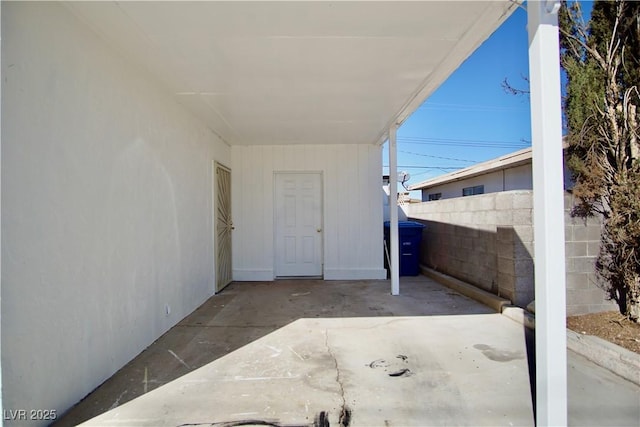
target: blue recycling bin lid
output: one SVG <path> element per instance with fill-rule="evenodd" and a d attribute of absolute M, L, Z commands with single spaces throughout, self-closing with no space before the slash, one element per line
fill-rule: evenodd
<path fill-rule="evenodd" d="M 398 224 L 398 228 L 412 229 L 417 228 L 421 229 L 425 227 L 425 225 L 414 221 L 399 221 Z M 390 221 L 385 221 L 384 223 L 384 227 L 386 228 L 390 228 Z"/>

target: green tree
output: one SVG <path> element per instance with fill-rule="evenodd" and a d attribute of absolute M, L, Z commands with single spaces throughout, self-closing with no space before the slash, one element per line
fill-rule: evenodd
<path fill-rule="evenodd" d="M 584 21 L 580 5 L 577 1 L 569 3 L 564 0 L 559 15 L 561 62 L 567 81 L 564 109 L 568 146 L 567 162 L 575 181 L 574 194 L 579 201 L 573 210 L 577 215 L 586 216 L 600 214 L 603 219 L 600 251 L 596 264 L 596 269 L 610 297 L 617 302 L 621 312 L 636 323 L 640 317 L 640 159 L 638 106 L 640 101 L 640 2 L 626 1 L 595 1 L 590 20 Z"/>

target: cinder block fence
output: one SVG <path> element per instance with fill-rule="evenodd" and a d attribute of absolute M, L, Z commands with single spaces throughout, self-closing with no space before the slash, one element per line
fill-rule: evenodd
<path fill-rule="evenodd" d="M 425 202 L 408 205 L 406 211 L 409 219 L 421 222 L 427 226 L 423 232 L 421 260 L 422 264 L 510 300 L 516 305 L 524 307 L 534 299 L 534 278 L 533 195 L 531 190 L 518 190 Z M 594 268 L 595 260 L 598 253 L 601 223 L 598 218 L 583 219 L 571 217 L 570 210 L 573 205 L 571 193 L 565 193 L 565 225 L 567 288 L 567 314 L 572 315 L 611 310 L 615 310 L 615 304 L 606 300 L 606 292 L 598 286 Z"/>

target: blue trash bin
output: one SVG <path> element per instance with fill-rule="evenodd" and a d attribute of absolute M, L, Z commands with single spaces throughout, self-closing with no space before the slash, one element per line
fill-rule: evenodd
<path fill-rule="evenodd" d="M 411 221 L 398 221 L 399 248 L 400 250 L 399 254 L 400 266 L 399 272 L 400 276 L 417 276 L 420 272 L 420 247 L 422 236 L 422 232 L 425 227 L 423 224 Z M 390 251 L 390 221 L 384 221 L 384 233 L 387 246 Z"/>

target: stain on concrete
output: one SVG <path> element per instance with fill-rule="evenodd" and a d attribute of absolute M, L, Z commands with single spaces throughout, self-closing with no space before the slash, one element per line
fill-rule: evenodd
<path fill-rule="evenodd" d="M 387 362 L 383 359 L 377 359 L 368 364 L 369 367 L 373 369 L 380 368 L 385 368 L 389 366 L 389 363 Z"/>
<path fill-rule="evenodd" d="M 223 422 L 201 423 L 188 423 L 179 425 L 176 427 L 194 427 L 199 426 L 222 427 L 227 427 L 250 426 L 261 426 L 284 427 L 309 427 L 309 424 L 304 425 L 300 424 L 288 425 L 281 424 L 276 421 L 261 420 L 253 419 L 246 419 L 248 420 L 243 420 Z M 315 423 L 313 426 L 315 427 Z"/>
<path fill-rule="evenodd" d="M 351 421 L 352 413 L 351 409 L 347 407 L 343 407 L 339 418 L 339 426 L 342 427 L 349 427 Z"/>
<path fill-rule="evenodd" d="M 177 427 L 198 427 L 202 426 L 217 427 L 229 427 L 252 426 L 288 427 L 331 427 L 329 419 L 329 413 L 326 411 L 320 411 L 314 418 L 313 423 L 294 423 L 290 424 L 282 423 L 277 420 L 272 420 L 250 419 L 231 421 L 196 423 L 187 423 L 178 425 Z M 352 416 L 352 411 L 348 408 L 344 407 L 340 414 L 338 427 L 349 427 Z"/>
<path fill-rule="evenodd" d="M 313 427 L 330 427 L 330 425 L 327 412 L 325 411 L 320 411 L 322 412 L 318 413 L 314 419 L 314 422 Z"/>
<path fill-rule="evenodd" d="M 385 372 L 391 377 L 407 377 L 412 375 L 413 373 L 407 366 L 409 363 L 408 356 L 400 354 L 395 357 L 396 360 L 388 361 L 384 359 L 377 359 L 366 365 L 364 365 L 374 369 L 381 369 Z"/>
<path fill-rule="evenodd" d="M 513 351 L 498 349 L 488 345 L 484 344 L 477 344 L 473 346 L 476 349 L 481 351 L 484 356 L 493 361 L 502 362 L 507 362 L 515 360 L 524 359 L 524 353 L 521 351 Z"/>
<path fill-rule="evenodd" d="M 404 368 L 399 370 L 388 374 L 391 377 L 397 377 L 408 376 L 412 375 L 412 373 L 409 368 Z"/>

